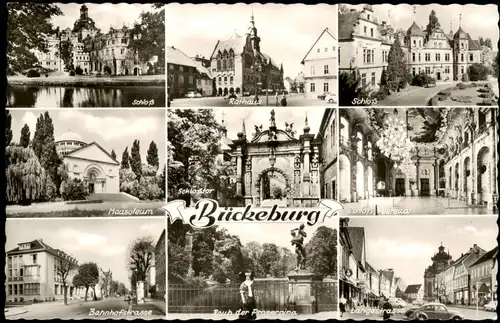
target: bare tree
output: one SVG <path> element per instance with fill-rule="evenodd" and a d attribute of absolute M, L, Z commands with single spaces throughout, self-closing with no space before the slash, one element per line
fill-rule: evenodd
<path fill-rule="evenodd" d="M 58 277 L 63 284 L 64 292 L 64 304 L 67 305 L 67 282 L 69 275 L 77 270 L 79 266 L 77 260 L 73 257 L 67 254 L 60 250 L 56 250 L 59 257 L 58 262 L 56 265 L 56 272 Z"/>
<path fill-rule="evenodd" d="M 127 263 L 129 269 L 135 277 L 137 282 L 141 281 L 145 281 L 148 273 L 153 264 L 154 253 L 155 247 L 155 241 L 154 237 L 150 236 L 146 236 L 135 239 L 130 245 L 129 248 Z M 146 283 L 144 285 L 144 295 L 147 295 Z"/>

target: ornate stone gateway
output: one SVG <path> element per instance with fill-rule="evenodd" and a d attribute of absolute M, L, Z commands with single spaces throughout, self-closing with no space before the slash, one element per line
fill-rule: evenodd
<path fill-rule="evenodd" d="M 320 142 L 315 140 L 315 135 L 310 133 L 310 127 L 306 124 L 303 130 L 303 134 L 297 137 L 292 124 L 285 122 L 285 129 L 277 129 L 274 110 L 272 110 L 268 129 L 255 125 L 255 131 L 252 135 L 252 140 L 246 138 L 244 122 L 242 131 L 237 134 L 238 139 L 233 140 L 231 155 L 236 159 L 236 191 L 238 197 L 244 200 L 245 205 L 251 204 L 257 206 L 271 206 L 276 204 L 291 207 L 310 207 L 318 204 L 320 197 L 320 184 L 318 159 Z"/>

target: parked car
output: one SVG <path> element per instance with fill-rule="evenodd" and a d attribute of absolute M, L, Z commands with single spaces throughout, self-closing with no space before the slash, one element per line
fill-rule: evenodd
<path fill-rule="evenodd" d="M 490 302 L 484 305 L 484 310 L 489 311 L 496 311 L 497 305 L 497 301 L 490 301 Z"/>
<path fill-rule="evenodd" d="M 450 310 L 443 304 L 439 303 L 427 303 L 418 308 L 409 309 L 405 314 L 409 320 L 415 320 L 451 320 L 462 320 L 465 318 L 461 314 L 456 311 Z"/>
<path fill-rule="evenodd" d="M 407 306 L 406 302 L 403 299 L 399 298 L 389 298 L 388 302 L 390 303 L 393 308 L 402 308 Z"/>
<path fill-rule="evenodd" d="M 195 91 L 189 91 L 186 95 L 187 98 L 198 98 L 203 96 L 199 93 Z"/>
<path fill-rule="evenodd" d="M 226 99 L 237 99 L 237 95 L 234 93 L 232 93 L 227 95 L 223 98 Z"/>
<path fill-rule="evenodd" d="M 423 300 L 417 299 L 412 301 L 412 305 L 419 306 L 423 305 L 425 302 Z"/>
<path fill-rule="evenodd" d="M 336 97 L 336 95 L 334 94 L 327 94 L 325 97 L 325 101 L 329 103 L 333 104 L 337 102 Z"/>

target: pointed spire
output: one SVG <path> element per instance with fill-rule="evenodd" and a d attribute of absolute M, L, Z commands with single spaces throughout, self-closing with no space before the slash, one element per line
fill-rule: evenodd
<path fill-rule="evenodd" d="M 242 123 L 242 131 L 245 137 L 246 137 L 246 130 L 245 121 L 243 118 Z"/>
<path fill-rule="evenodd" d="M 451 18 L 450 23 L 450 34 L 453 34 L 453 22 Z"/>
<path fill-rule="evenodd" d="M 416 21 L 416 6 L 413 6 L 413 20 Z"/>
<path fill-rule="evenodd" d="M 460 12 L 459 17 L 459 28 L 461 28 L 462 15 Z"/>
<path fill-rule="evenodd" d="M 308 124 L 308 119 L 307 114 L 306 112 L 305 121 L 305 125 L 304 130 L 303 128 L 305 134 L 308 134 L 310 130 L 310 128 Z"/>

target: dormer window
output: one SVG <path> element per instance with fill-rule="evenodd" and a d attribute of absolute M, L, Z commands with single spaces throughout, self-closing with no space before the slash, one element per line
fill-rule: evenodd
<path fill-rule="evenodd" d="M 31 249 L 31 244 L 29 243 L 23 243 L 25 244 L 20 244 L 19 246 L 19 250 L 27 250 Z"/>

